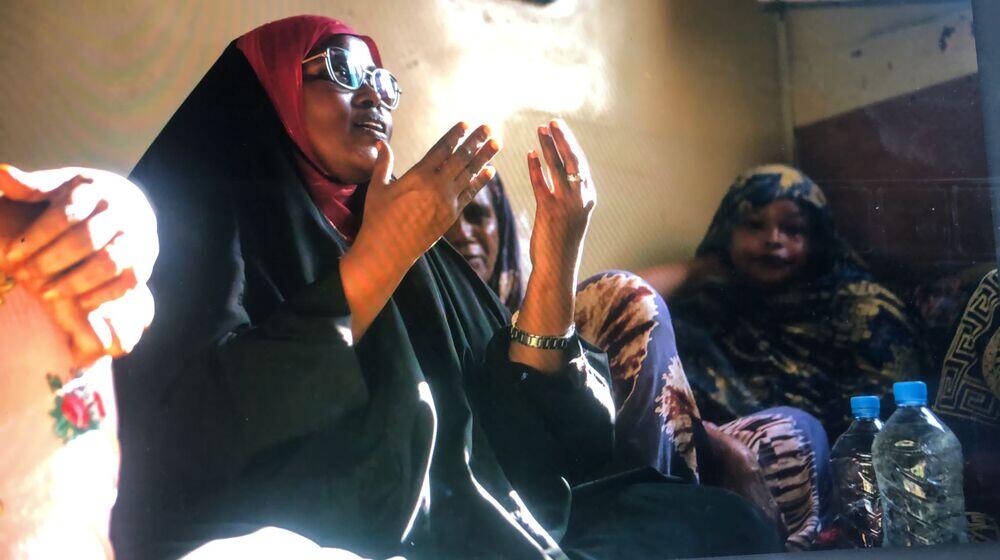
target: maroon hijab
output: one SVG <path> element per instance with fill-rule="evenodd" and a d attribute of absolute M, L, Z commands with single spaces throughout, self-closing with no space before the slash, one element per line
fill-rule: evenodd
<path fill-rule="evenodd" d="M 354 35 L 367 44 L 377 66 L 382 65 L 377 45 L 370 37 L 359 34 L 345 23 L 327 17 L 306 15 L 286 18 L 266 24 L 247 33 L 237 40 L 237 46 L 246 57 L 272 103 L 289 136 L 298 148 L 297 159 L 313 201 L 334 226 L 351 241 L 354 237 L 360 224 L 360 217 L 351 211 L 349 201 L 359 186 L 339 183 L 324 172 L 308 139 L 302 116 L 303 94 L 302 61 L 317 44 L 334 35 Z"/>

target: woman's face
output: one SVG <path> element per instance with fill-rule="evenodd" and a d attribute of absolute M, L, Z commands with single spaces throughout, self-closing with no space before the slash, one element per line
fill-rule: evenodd
<path fill-rule="evenodd" d="M 377 155 L 376 145 L 379 140 L 387 142 L 392 137 L 392 112 L 382 106 L 375 90 L 366 84 L 354 91 L 347 90 L 330 80 L 325 65 L 325 59 L 321 58 L 310 62 L 303 67 L 303 120 L 308 138 L 325 173 L 342 183 L 364 183 L 370 180 Z M 347 49 L 353 58 L 369 69 L 376 67 L 367 43 L 356 37 L 338 34 L 316 46 L 312 53 L 318 53 L 324 48 L 334 46 Z"/>
<path fill-rule="evenodd" d="M 496 214 L 487 188 L 483 188 L 465 208 L 459 218 L 451 227 L 444 236 L 469 263 L 482 280 L 487 283 L 494 272 L 499 252 L 499 233 Z"/>
<path fill-rule="evenodd" d="M 794 279 L 806 266 L 808 255 L 808 238 L 809 226 L 808 217 L 796 202 L 785 199 L 778 200 L 748 213 L 734 229 L 730 249 L 730 258 L 736 273 L 746 281 L 761 288 L 770 289 L 781 287 Z"/>

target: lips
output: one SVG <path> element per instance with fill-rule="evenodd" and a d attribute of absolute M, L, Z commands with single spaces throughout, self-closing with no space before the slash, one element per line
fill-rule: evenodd
<path fill-rule="evenodd" d="M 353 126 L 364 131 L 369 132 L 383 139 L 387 138 L 388 127 L 384 120 L 379 115 L 367 115 L 354 121 Z"/>
<path fill-rule="evenodd" d="M 463 244 L 455 247 L 458 252 L 465 260 L 471 264 L 475 261 L 478 261 L 485 264 L 486 258 L 481 249 L 478 245 L 468 244 Z"/>
<path fill-rule="evenodd" d="M 785 268 L 791 265 L 790 261 L 782 257 L 769 255 L 763 256 L 756 259 L 759 263 L 765 267 L 774 269 Z"/>
<path fill-rule="evenodd" d="M 476 260 L 480 261 L 485 262 L 485 256 L 477 253 L 472 253 L 461 251 L 461 255 L 468 261 Z"/>

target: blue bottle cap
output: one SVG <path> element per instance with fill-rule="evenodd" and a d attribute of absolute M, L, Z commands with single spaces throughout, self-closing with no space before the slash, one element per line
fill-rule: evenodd
<path fill-rule="evenodd" d="M 921 406 L 926 405 L 927 401 L 927 388 L 924 382 L 915 381 L 917 382 L 898 382 L 893 385 L 893 391 L 897 407 L 898 406 L 916 405 Z"/>
<path fill-rule="evenodd" d="M 878 418 L 880 411 L 880 399 L 876 396 L 853 396 L 850 401 L 852 412 L 855 418 Z"/>

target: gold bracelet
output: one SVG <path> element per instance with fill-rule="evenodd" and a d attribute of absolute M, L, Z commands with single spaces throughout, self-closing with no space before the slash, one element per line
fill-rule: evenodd
<path fill-rule="evenodd" d="M 566 348 L 575 333 L 575 325 L 572 324 L 564 336 L 543 336 L 531 334 L 524 331 L 512 324 L 510 327 L 510 339 L 523 345 L 539 349 L 549 349 L 558 350 Z"/>

